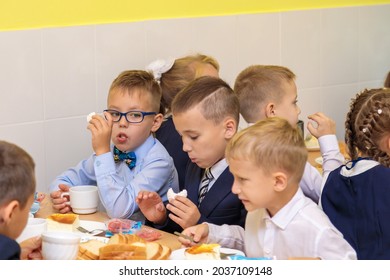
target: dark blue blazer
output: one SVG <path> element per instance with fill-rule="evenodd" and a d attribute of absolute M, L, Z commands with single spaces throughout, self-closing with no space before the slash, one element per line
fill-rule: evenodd
<path fill-rule="evenodd" d="M 358 259 L 390 259 L 390 168 L 379 165 L 375 167 L 355 176 L 345 177 L 340 174 L 341 167 L 331 172 L 324 186 L 321 198 L 321 203 L 324 211 L 328 216 L 334 225 L 344 236 L 344 237 L 356 251 Z"/>
<path fill-rule="evenodd" d="M 170 155 L 173 159 L 175 167 L 178 173 L 179 183 L 179 187 L 181 191 L 184 187 L 184 184 L 186 168 L 189 158 L 187 153 L 183 151 L 183 145 L 181 137 L 176 130 L 173 122 L 172 117 L 167 117 L 164 121 L 161 126 L 156 132 L 156 137 L 163 145 L 167 150 Z"/>
<path fill-rule="evenodd" d="M 212 223 L 218 225 L 226 224 L 233 225 L 239 225 L 244 227 L 247 212 L 244 206 L 237 196 L 231 192 L 234 179 L 228 168 L 226 168 L 224 172 L 220 175 L 204 198 L 199 208 L 201 215 L 198 224 L 205 222 Z M 196 164 L 189 162 L 187 169 L 185 180 L 185 184 L 189 199 L 197 205 L 198 203 L 198 197 L 199 187 L 204 171 L 204 169 L 199 168 Z M 170 232 L 181 231 L 184 230 L 178 225 L 168 218 L 167 224 L 160 229 Z"/>
<path fill-rule="evenodd" d="M 4 235 L 0 234 L 0 260 L 16 260 L 20 259 L 21 248 L 20 247 L 18 243 L 14 240 Z"/>

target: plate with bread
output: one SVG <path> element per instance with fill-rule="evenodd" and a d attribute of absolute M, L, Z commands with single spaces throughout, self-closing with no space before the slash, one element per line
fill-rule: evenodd
<path fill-rule="evenodd" d="M 172 260 L 217 260 L 226 259 L 227 256 L 233 255 L 246 256 L 243 252 L 239 250 L 221 247 L 219 244 L 208 244 L 202 243 L 204 244 L 195 245 L 191 247 L 178 249 L 172 252 L 169 259 Z"/>
<path fill-rule="evenodd" d="M 134 234 L 115 234 L 106 243 L 96 239 L 92 239 L 86 242 L 80 243 L 77 260 L 167 260 L 171 253 L 171 249 L 168 247 L 155 242 L 148 242 Z"/>
<path fill-rule="evenodd" d="M 171 249 L 168 247 L 152 241 L 146 241 L 149 240 L 155 240 L 156 236 L 153 238 L 150 237 L 150 232 L 139 231 L 149 238 L 143 238 L 134 233 L 135 234 L 123 233 L 115 233 L 109 238 L 96 236 L 78 231 L 77 227 L 81 226 L 88 230 L 101 229 L 106 230 L 107 228 L 105 223 L 92 221 L 80 220 L 78 215 L 73 213 L 63 214 L 51 214 L 47 219 L 48 225 L 48 231 L 68 231 L 76 233 L 81 236 L 77 260 L 163 260 L 168 259 L 171 253 Z"/>
<path fill-rule="evenodd" d="M 80 236 L 91 235 L 96 235 L 100 234 L 106 230 L 107 228 L 105 224 L 101 222 L 92 221 L 86 220 L 80 220 L 78 215 L 70 213 L 66 214 L 61 214 L 57 213 L 51 215 L 46 219 L 48 224 L 48 231 L 69 231 L 82 235 Z M 95 231 L 94 233 L 90 233 L 86 234 L 81 232 L 77 229 L 80 226 L 89 231 L 100 229 L 102 231 Z"/>

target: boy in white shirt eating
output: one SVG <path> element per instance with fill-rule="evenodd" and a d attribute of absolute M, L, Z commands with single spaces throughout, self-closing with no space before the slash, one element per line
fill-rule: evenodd
<path fill-rule="evenodd" d="M 304 195 L 299 185 L 307 159 L 307 150 L 299 131 L 291 126 L 286 120 L 276 117 L 272 117 L 259 122 L 243 130 L 232 138 L 226 149 L 226 156 L 230 170 L 234 177 L 232 192 L 238 195 L 248 212 L 245 227 L 224 225 L 220 226 L 205 223 L 185 229 L 183 233 L 193 237 L 194 242 L 218 243 L 223 247 L 235 248 L 244 251 L 247 257 L 267 257 L 279 259 L 300 258 L 337 259 L 356 259 L 355 251 L 332 224 L 322 210 L 312 201 Z M 184 245 L 189 246 L 194 244 L 186 239 L 178 238 Z"/>

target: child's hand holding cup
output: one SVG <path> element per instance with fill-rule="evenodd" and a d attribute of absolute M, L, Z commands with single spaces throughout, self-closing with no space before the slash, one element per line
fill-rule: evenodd
<path fill-rule="evenodd" d="M 70 232 L 46 232 L 42 234 L 42 255 L 44 260 L 73 260 L 77 259 L 78 251 L 79 251 L 80 235 Z"/>
<path fill-rule="evenodd" d="M 98 207 L 99 199 L 98 190 L 97 186 L 85 185 L 81 186 L 75 186 L 70 188 L 68 192 L 63 192 L 60 197 L 69 196 L 69 200 L 67 203 L 71 207 L 73 212 L 77 214 L 91 214 L 96 212 Z"/>

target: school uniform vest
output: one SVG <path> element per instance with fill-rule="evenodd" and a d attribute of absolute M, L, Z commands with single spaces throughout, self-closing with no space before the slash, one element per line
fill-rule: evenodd
<path fill-rule="evenodd" d="M 363 173 L 349 177 L 345 177 L 340 174 L 342 166 L 331 172 L 324 186 L 321 198 L 322 207 L 324 211 L 338 230 L 340 230 L 344 237 L 357 252 L 358 259 L 390 259 L 390 169 L 381 165 L 377 165 Z"/>

